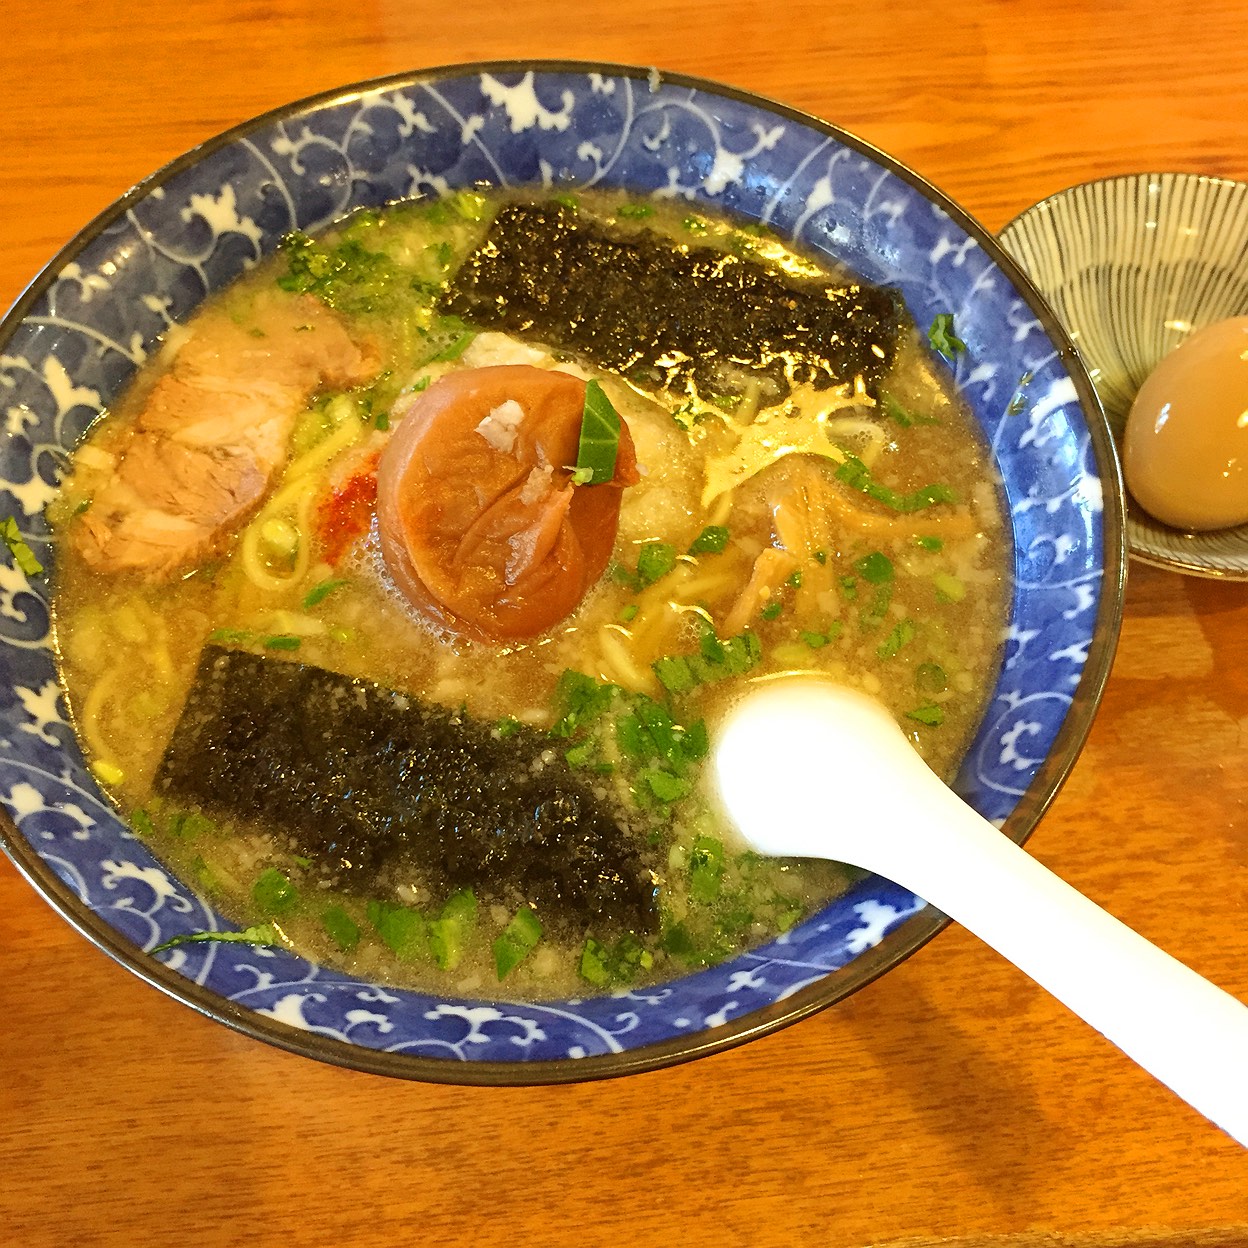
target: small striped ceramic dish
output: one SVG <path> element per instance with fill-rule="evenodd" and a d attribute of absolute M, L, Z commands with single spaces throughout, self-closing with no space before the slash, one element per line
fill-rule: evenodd
<path fill-rule="evenodd" d="M 1040 288 L 1075 343 L 1090 374 L 1116 436 L 1120 437 L 1136 391 L 1161 358 L 1197 329 L 1228 317 L 1248 314 L 1248 184 L 1194 174 L 1143 174 L 1119 176 L 1081 184 L 1049 197 L 1015 217 L 1000 233 L 1000 241 Z M 1192 574 L 1231 579 L 1248 579 L 1248 525 L 1202 533 L 1187 533 L 1159 523 L 1129 501 L 1127 535 L 1131 554 L 1145 562 Z"/>

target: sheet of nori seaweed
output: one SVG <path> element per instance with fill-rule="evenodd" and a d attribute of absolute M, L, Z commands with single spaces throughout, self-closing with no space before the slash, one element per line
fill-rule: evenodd
<path fill-rule="evenodd" d="M 377 685 L 310 666 L 208 644 L 157 776 L 157 792 L 290 835 L 293 851 L 311 860 L 315 874 L 350 892 L 369 896 L 412 871 L 436 893 L 471 886 L 479 898 L 513 904 L 523 895 L 549 925 L 599 933 L 655 930 L 654 881 L 621 814 L 597 797 L 544 734 L 525 728 L 502 739 L 486 724 Z"/>
<path fill-rule="evenodd" d="M 691 384 L 704 399 L 739 390 L 732 373 L 761 376 L 776 397 L 783 397 L 795 383 L 810 383 L 819 389 L 861 377 L 871 390 L 893 362 L 899 331 L 909 320 L 898 292 L 860 283 L 837 285 L 791 281 L 756 261 L 709 247 L 686 247 L 648 230 L 620 234 L 559 204 L 513 204 L 499 211 L 483 243 L 461 264 L 440 301 L 440 310 L 480 327 L 501 330 L 577 353 L 647 388 L 688 394 Z"/>

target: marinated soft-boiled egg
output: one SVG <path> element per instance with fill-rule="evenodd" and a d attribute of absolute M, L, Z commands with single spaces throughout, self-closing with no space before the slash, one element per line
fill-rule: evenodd
<path fill-rule="evenodd" d="M 1129 414 L 1124 439 L 1124 470 L 1129 491 L 1144 509 L 1163 523 L 1195 532 L 1248 523 L 1248 315 L 1221 321 L 1197 331 L 1159 363 L 1140 389 Z"/>

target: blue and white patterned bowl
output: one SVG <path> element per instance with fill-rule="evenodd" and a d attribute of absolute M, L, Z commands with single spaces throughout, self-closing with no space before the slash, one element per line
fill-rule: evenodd
<path fill-rule="evenodd" d="M 1118 176 L 1076 185 L 1049 197 L 1018 215 L 1000 232 L 999 240 L 1047 297 L 1087 366 L 1116 437 L 1121 438 L 1135 394 L 1161 359 L 1199 329 L 1229 317 L 1248 315 L 1248 184 L 1198 174 L 1146 173 Z M 1248 579 L 1248 524 L 1202 533 L 1183 532 L 1155 520 L 1129 499 L 1126 534 L 1131 554 L 1144 562 L 1184 573 L 1235 580 Z"/>
<path fill-rule="evenodd" d="M 57 255 L 0 325 L 0 517 L 11 514 L 45 566 L 56 563 L 44 516 L 71 448 L 124 386 L 164 331 L 296 229 L 315 231 L 353 208 L 470 185 L 611 186 L 733 211 L 847 263 L 868 279 L 899 286 L 920 324 L 951 311 L 967 348 L 956 377 L 983 427 L 1004 480 L 1016 551 L 1013 608 L 1000 678 L 957 789 L 1017 842 L 1026 838 L 1074 762 L 1089 727 L 1116 646 L 1124 575 L 1122 488 L 1108 430 L 1086 373 L 1040 296 L 984 230 L 921 178 L 852 136 L 794 111 L 711 83 L 605 64 L 484 64 L 433 70 L 353 87 L 280 109 L 208 142 L 134 188 Z M 0 842 L 31 883 L 89 939 L 157 987 L 237 1029 L 299 1053 L 370 1071 L 421 1079 L 495 1084 L 574 1080 L 643 1070 L 728 1047 L 808 1015 L 862 986 L 925 943 L 946 921 L 905 890 L 874 876 L 770 945 L 661 987 L 538 1005 L 443 999 L 370 985 L 276 950 L 229 944 L 190 944 L 153 958 L 144 951 L 180 932 L 230 925 L 125 828 L 90 776 L 66 714 L 50 642 L 49 580 L 29 578 L 0 555 L 0 799 L 7 813 Z"/>

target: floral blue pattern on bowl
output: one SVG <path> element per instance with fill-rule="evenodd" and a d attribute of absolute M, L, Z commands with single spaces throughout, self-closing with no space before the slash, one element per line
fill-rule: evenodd
<path fill-rule="evenodd" d="M 0 516 L 10 514 L 49 571 L 55 560 L 43 515 L 72 447 L 119 392 L 167 328 L 273 248 L 289 229 L 316 231 L 354 208 L 469 186 L 614 187 L 742 214 L 849 265 L 869 280 L 899 286 L 920 326 L 949 311 L 968 349 L 955 360 L 956 378 L 990 440 L 1005 487 L 1014 536 L 1016 585 L 1000 680 L 956 787 L 1017 841 L 1028 834 L 1081 748 L 1112 657 L 1121 606 L 1123 563 L 1121 487 L 1105 423 L 1084 372 L 1040 298 L 984 231 L 921 179 L 863 143 L 821 122 L 718 85 L 612 66 L 551 64 L 464 66 L 409 75 L 305 101 L 248 123 L 178 160 L 124 197 L 55 258 L 0 326 Z M 907 891 L 874 876 L 770 945 L 656 988 L 540 1005 L 449 999 L 380 987 L 320 968 L 282 950 L 218 943 L 183 946 L 154 957 L 142 952 L 179 933 L 232 926 L 130 834 L 87 771 L 56 681 L 47 576 L 30 579 L 0 556 L 0 798 L 11 820 L 0 839 L 21 870 L 78 929 L 147 980 L 225 1023 L 298 1052 L 363 1069 L 418 1078 L 495 1083 L 572 1079 L 638 1070 L 721 1048 L 797 1019 L 851 992 L 921 945 L 944 921 Z"/>

